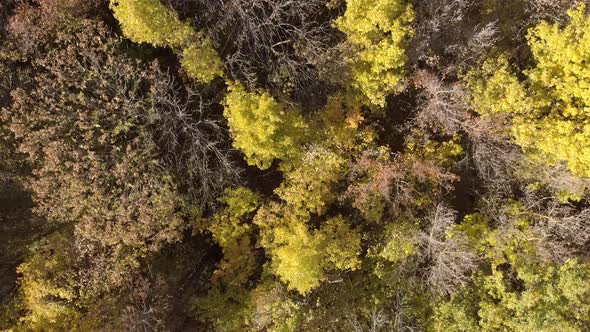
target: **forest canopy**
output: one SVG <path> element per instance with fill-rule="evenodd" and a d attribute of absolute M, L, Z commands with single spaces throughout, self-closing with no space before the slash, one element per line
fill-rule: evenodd
<path fill-rule="evenodd" d="M 6 0 L 0 2 L 0 331 L 400 331 L 590 331 L 590 4 L 583 0 Z"/>

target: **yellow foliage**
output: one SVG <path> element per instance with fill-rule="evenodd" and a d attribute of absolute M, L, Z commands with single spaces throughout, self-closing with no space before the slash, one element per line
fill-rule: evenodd
<path fill-rule="evenodd" d="M 182 53 L 181 65 L 186 71 L 189 77 L 193 78 L 200 82 L 206 83 L 211 81 L 215 78 L 223 75 L 223 64 L 217 53 L 213 47 L 212 42 L 208 39 L 202 39 L 201 43 L 194 43 L 185 48 Z"/>
<path fill-rule="evenodd" d="M 336 26 L 346 34 L 348 42 L 355 48 L 355 57 L 352 61 L 352 68 L 355 78 L 354 87 L 362 91 L 373 105 L 384 106 L 386 96 L 400 90 L 400 84 L 404 74 L 404 67 L 407 59 L 405 48 L 408 38 L 412 35 L 413 31 L 410 25 L 414 18 L 414 13 L 411 5 L 403 0 L 348 0 L 345 14 L 336 21 Z"/>
<path fill-rule="evenodd" d="M 248 164 L 257 166 L 261 169 L 268 169 L 276 158 L 287 162 L 297 160 L 301 153 L 301 147 L 307 126 L 302 116 L 294 109 L 276 101 L 268 92 L 249 92 L 240 84 L 236 82 L 230 82 L 225 101 L 224 114 L 228 121 L 233 140 L 233 145 L 244 153 Z"/>
<path fill-rule="evenodd" d="M 240 286 L 246 283 L 256 267 L 255 257 L 253 256 L 254 249 L 250 239 L 251 235 L 251 228 L 246 219 L 249 214 L 255 211 L 258 207 L 259 196 L 246 188 L 241 187 L 236 189 L 226 191 L 225 195 L 220 201 L 228 205 L 213 216 L 212 224 L 209 228 L 214 240 L 218 243 L 223 252 L 224 258 L 219 264 L 218 268 L 214 273 L 214 280 L 221 279 L 227 284 Z"/>
<path fill-rule="evenodd" d="M 464 155 L 464 151 L 460 143 L 460 135 L 455 135 L 449 140 L 441 142 L 432 140 L 425 136 L 424 133 L 418 130 L 413 130 L 408 139 L 407 138 L 405 156 L 412 160 L 427 161 L 432 162 L 437 165 L 446 168 L 452 168 Z"/>
<path fill-rule="evenodd" d="M 570 23 L 563 28 L 544 22 L 530 30 L 528 39 L 537 65 L 526 73 L 527 81 L 521 83 L 509 69 L 506 59 L 486 63 L 481 70 L 476 70 L 468 76 L 468 81 L 473 97 L 472 101 L 476 111 L 484 115 L 498 117 L 508 117 L 512 124 L 512 137 L 535 160 L 541 160 L 550 165 L 565 163 L 574 176 L 583 177 L 590 177 L 590 68 L 587 64 L 590 60 L 590 16 L 585 14 L 585 5 L 569 11 Z"/>
<path fill-rule="evenodd" d="M 111 7 L 115 17 L 120 23 L 124 35 L 133 41 L 139 43 L 148 43 L 155 46 L 176 47 L 182 47 L 190 41 L 197 38 L 197 34 L 189 24 L 181 22 L 176 13 L 161 3 L 160 0 L 111 0 Z"/>
<path fill-rule="evenodd" d="M 305 154 L 301 163 L 295 169 L 285 174 L 285 179 L 281 185 L 275 192 L 280 198 L 284 200 L 298 212 L 303 214 L 310 213 L 323 214 L 326 210 L 329 204 L 336 200 L 336 195 L 334 185 L 344 177 L 346 160 L 337 154 L 328 150 L 320 148 L 316 148 L 309 151 Z"/>
<path fill-rule="evenodd" d="M 328 97 L 327 104 L 317 115 L 314 130 L 318 137 L 313 139 L 325 141 L 322 145 L 333 147 L 341 151 L 349 154 L 356 153 L 361 153 L 374 141 L 376 134 L 370 127 L 364 126 L 365 120 L 362 110 L 362 99 L 357 95 L 350 93 L 338 93 Z"/>
<path fill-rule="evenodd" d="M 291 289 L 295 290 L 304 295 L 316 288 L 326 279 L 326 271 L 347 269 L 356 270 L 360 264 L 358 257 L 361 251 L 359 233 L 350 229 L 342 217 L 333 218 L 325 222 L 319 231 L 313 232 L 308 229 L 307 225 L 308 217 L 298 215 L 287 207 L 272 202 L 271 205 L 261 208 L 253 221 L 261 228 L 261 237 L 260 244 L 270 256 L 272 260 L 271 266 L 273 273 Z"/>
<path fill-rule="evenodd" d="M 71 329 L 82 316 L 76 307 L 77 294 L 75 290 L 74 271 L 72 270 L 73 258 L 69 236 L 65 234 L 58 233 L 52 235 L 41 244 L 29 259 L 18 267 L 18 271 L 22 276 L 19 281 L 21 286 L 23 306 L 27 313 L 23 318 L 23 328 L 27 330 L 48 331 L 61 331 Z"/>
<path fill-rule="evenodd" d="M 551 100 L 559 102 L 559 106 L 566 117 L 577 117 L 588 118 L 590 111 L 590 69 L 588 63 L 590 59 L 590 16 L 586 15 L 586 6 L 582 5 L 569 11 L 570 23 L 562 29 L 556 24 L 550 24 L 544 21 L 529 31 L 528 41 L 536 61 L 536 67 L 530 71 L 528 75 L 534 87 L 544 88 L 544 93 L 538 92 L 534 97 L 544 97 L 546 93 Z"/>
<path fill-rule="evenodd" d="M 282 280 L 288 284 L 289 289 L 294 289 L 303 294 L 309 293 L 313 289 L 319 286 L 321 281 L 325 280 L 325 274 L 322 268 L 322 253 L 319 249 L 320 241 L 309 232 L 305 224 L 297 222 L 275 230 L 275 245 L 279 245 L 273 252 L 273 260 L 272 265 L 277 276 Z"/>
<path fill-rule="evenodd" d="M 533 109 L 532 100 L 528 99 L 526 88 L 517 78 L 512 72 L 509 66 L 508 61 L 505 57 L 501 57 L 495 60 L 486 61 L 482 67 L 470 73 L 467 78 L 469 87 L 472 94 L 472 103 L 477 112 L 483 115 L 502 114 L 529 114 Z"/>
<path fill-rule="evenodd" d="M 190 24 L 180 21 L 176 12 L 162 4 L 159 0 L 111 0 L 110 5 L 115 17 L 119 21 L 124 35 L 135 43 L 147 43 L 161 47 L 169 47 L 182 50 L 181 64 L 190 77 L 202 83 L 206 83 L 223 74 L 222 68 L 223 64 L 214 48 L 211 40 L 193 29 Z"/>
<path fill-rule="evenodd" d="M 385 229 L 385 234 L 383 243 L 370 249 L 370 255 L 376 256 L 392 263 L 398 263 L 416 254 L 418 244 L 416 235 L 418 231 L 404 221 L 399 221 L 388 224 Z"/>
<path fill-rule="evenodd" d="M 328 269 L 333 268 L 341 270 L 355 270 L 359 268 L 361 263 L 359 257 L 361 253 L 361 234 L 357 231 L 351 229 L 347 221 L 340 215 L 326 221 L 321 227 L 318 235 L 321 239 L 323 243 L 323 247 L 322 251 L 325 256 L 326 263 Z"/>

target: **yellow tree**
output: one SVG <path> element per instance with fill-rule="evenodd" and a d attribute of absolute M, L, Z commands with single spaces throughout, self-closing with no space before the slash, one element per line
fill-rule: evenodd
<path fill-rule="evenodd" d="M 277 203 L 272 203 L 259 210 L 254 220 L 261 230 L 260 244 L 271 258 L 271 268 L 273 273 L 291 289 L 295 290 L 302 294 L 307 294 L 318 286 L 327 278 L 326 272 L 334 270 L 356 270 L 360 264 L 358 257 L 360 253 L 360 235 L 357 231 L 352 230 L 344 218 L 340 216 L 327 220 L 320 229 L 314 232 L 309 230 L 307 225 L 308 219 L 299 215 L 288 207 Z"/>
<path fill-rule="evenodd" d="M 294 208 L 294 210 L 301 214 L 314 213 L 321 215 L 325 212 L 329 204 L 333 202 L 337 197 L 334 186 L 340 180 L 346 175 L 345 166 L 346 160 L 338 154 L 323 148 L 314 148 L 305 154 L 300 164 L 285 175 L 285 179 L 279 188 L 275 189 L 276 194 Z"/>
<path fill-rule="evenodd" d="M 110 4 L 115 17 L 119 21 L 124 35 L 135 43 L 148 43 L 160 47 L 170 47 L 180 51 L 182 55 L 181 64 L 189 76 L 202 83 L 206 83 L 223 74 L 222 69 L 222 62 L 214 48 L 211 40 L 195 30 L 187 23 L 180 20 L 176 12 L 162 4 L 159 0 L 111 0 Z"/>
<path fill-rule="evenodd" d="M 573 175 L 581 177 L 590 177 L 590 66 L 590 17 L 585 14 L 585 5 L 569 11 L 570 21 L 564 28 L 544 22 L 529 31 L 528 42 L 532 50 L 537 66 L 525 72 L 526 80 L 520 81 L 510 68 L 506 59 L 487 63 L 480 69 L 472 71 L 468 78 L 468 83 L 472 91 L 474 108 L 484 116 L 503 117 L 511 123 L 511 132 L 515 142 L 521 146 L 533 160 L 552 165 L 565 162 Z"/>
<path fill-rule="evenodd" d="M 297 160 L 301 153 L 301 145 L 304 139 L 307 126 L 302 116 L 294 109 L 276 101 L 267 91 L 248 91 L 239 83 L 230 81 L 225 101 L 224 114 L 228 121 L 233 140 L 233 145 L 244 153 L 248 164 L 257 166 L 261 169 L 268 169 L 276 158 L 285 161 Z"/>
<path fill-rule="evenodd" d="M 336 26 L 347 35 L 347 40 L 352 46 L 355 51 L 355 57 L 352 61 L 352 69 L 355 79 L 353 83 L 354 87 L 360 90 L 369 100 L 374 105 L 384 106 L 386 96 L 400 90 L 400 84 L 404 74 L 404 69 L 407 58 L 405 51 L 406 44 L 413 32 L 410 24 L 414 18 L 414 13 L 411 5 L 403 0 L 348 0 L 345 14 L 336 21 Z"/>

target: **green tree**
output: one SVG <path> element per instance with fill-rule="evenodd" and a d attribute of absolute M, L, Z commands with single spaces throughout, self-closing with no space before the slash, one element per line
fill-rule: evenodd
<path fill-rule="evenodd" d="M 590 275 L 590 265 L 571 258 L 560 264 L 546 261 L 539 257 L 535 244 L 538 240 L 532 231 L 533 215 L 518 203 L 512 203 L 501 209 L 502 218 L 506 221 L 499 227 L 493 229 L 489 219 L 481 214 L 467 215 L 461 224 L 453 227 L 450 231 L 451 238 L 461 233 L 469 239 L 471 250 L 480 254 L 484 259 L 485 267 L 475 274 L 473 283 L 439 304 L 435 310 L 433 330 L 474 331 L 585 331 L 590 325 L 590 304 L 587 300 L 590 289 L 585 281 Z"/>
<path fill-rule="evenodd" d="M 504 271 L 493 267 L 491 275 L 481 275 L 477 278 L 474 286 L 463 290 L 449 301 L 442 304 L 437 308 L 434 321 L 434 330 L 471 331 L 475 330 L 488 331 L 586 331 L 590 325 L 590 305 L 587 300 L 590 290 L 586 281 L 590 275 L 590 266 L 570 259 L 564 265 L 539 265 L 531 264 L 512 271 Z"/>

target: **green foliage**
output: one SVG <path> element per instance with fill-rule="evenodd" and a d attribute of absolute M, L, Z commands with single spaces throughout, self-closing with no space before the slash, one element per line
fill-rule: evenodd
<path fill-rule="evenodd" d="M 320 249 L 325 257 L 325 264 L 327 269 L 348 270 L 355 270 L 359 268 L 361 263 L 359 257 L 361 253 L 361 236 L 359 232 L 351 229 L 347 220 L 340 215 L 329 219 L 323 223 L 319 231 L 315 235 L 322 240 L 321 249 Z"/>
<path fill-rule="evenodd" d="M 294 289 L 303 294 L 307 293 L 317 286 L 326 278 L 321 265 L 322 253 L 318 250 L 319 242 L 308 229 L 305 222 L 300 221 L 296 215 L 273 202 L 270 206 L 261 208 L 253 221 L 261 228 L 260 244 L 271 257 L 272 261 L 272 270 L 283 282 L 287 283 L 289 289 Z"/>
<path fill-rule="evenodd" d="M 590 273 L 590 266 L 572 259 L 559 264 L 544 261 L 537 256 L 534 244 L 535 239 L 530 229 L 531 221 L 529 213 L 519 203 L 512 203 L 502 209 L 503 218 L 508 219 L 503 227 L 492 229 L 489 219 L 479 214 L 466 216 L 462 224 L 453 227 L 450 233 L 451 237 L 461 232 L 469 239 L 473 250 L 479 252 L 485 260 L 486 267 L 478 272 L 472 285 L 465 287 L 447 301 L 442 302 L 436 309 L 433 330 L 471 331 L 475 330 L 488 331 L 585 331 L 590 323 L 590 305 L 586 299 L 589 294 L 590 289 L 585 282 Z"/>
<path fill-rule="evenodd" d="M 228 121 L 231 133 L 234 140 L 233 144 L 245 154 L 248 164 L 257 166 L 261 169 L 268 169 L 276 158 L 288 163 L 296 160 L 301 154 L 301 145 L 304 139 L 307 126 L 302 117 L 293 109 L 277 101 L 267 92 L 249 92 L 240 84 L 232 81 L 229 85 L 225 101 L 224 114 Z"/>
<path fill-rule="evenodd" d="M 533 109 L 532 102 L 527 97 L 527 90 L 512 72 L 510 68 L 506 57 L 501 57 L 495 60 L 487 60 L 480 69 L 470 73 L 467 80 L 472 94 L 472 102 L 476 111 L 482 115 L 495 114 L 527 114 Z"/>
<path fill-rule="evenodd" d="M 590 323 L 590 306 L 587 301 L 590 290 L 586 281 L 590 275 L 590 267 L 575 260 L 570 260 L 560 266 L 551 265 L 547 266 L 527 265 L 514 271 L 515 275 L 494 268 L 491 274 L 486 276 L 482 275 L 477 278 L 474 288 L 466 289 L 446 303 L 442 304 L 436 311 L 434 330 L 471 331 L 475 330 L 486 331 L 585 331 Z"/>
<path fill-rule="evenodd" d="M 543 103 L 557 102 L 563 113 L 563 116 L 574 119 L 578 116 L 583 116 L 590 104 L 590 71 L 587 67 L 587 62 L 590 57 L 590 33 L 588 29 L 590 25 L 590 17 L 586 13 L 586 5 L 581 5 L 567 12 L 571 21 L 564 27 L 544 21 L 529 31 L 528 41 L 537 65 L 528 74 L 534 88 L 545 88 L 544 93 L 535 94 L 535 98 L 541 98 Z"/>
<path fill-rule="evenodd" d="M 252 312 L 249 323 L 251 331 L 287 332 L 296 330 L 300 319 L 298 312 L 299 306 L 296 302 L 289 298 L 288 293 L 284 286 L 277 282 L 266 279 L 257 287 L 251 293 L 251 298 L 250 305 Z"/>
<path fill-rule="evenodd" d="M 374 256 L 394 264 L 399 263 L 417 253 L 418 246 L 417 235 L 417 229 L 406 222 L 402 221 L 390 223 L 386 226 L 384 231 L 383 242 L 369 250 L 369 255 Z"/>
<path fill-rule="evenodd" d="M 300 318 L 298 314 L 299 306 L 295 301 L 291 299 L 285 286 L 275 280 L 264 271 L 262 278 L 256 288 L 248 290 L 244 287 L 229 287 L 225 288 L 215 287 L 210 290 L 206 297 L 198 301 L 197 308 L 201 317 L 207 319 L 213 326 L 216 331 L 263 331 L 286 332 L 296 330 Z"/>
<path fill-rule="evenodd" d="M 386 96 L 392 93 L 400 91 L 401 82 L 404 75 L 404 69 L 407 58 L 405 51 L 408 39 L 412 34 L 412 29 L 410 25 L 414 18 L 414 13 L 410 4 L 403 0 L 348 0 L 345 14 L 336 21 L 336 26 L 346 34 L 348 42 L 352 45 L 355 51 L 355 57 L 352 61 L 353 71 L 355 78 L 353 85 L 363 93 L 372 104 L 384 106 Z"/>
<path fill-rule="evenodd" d="M 206 297 L 199 299 L 196 304 L 196 308 L 200 318 L 210 323 L 218 331 L 242 331 L 246 328 L 246 324 L 251 314 L 248 305 L 250 298 L 250 294 L 245 288 L 239 287 L 229 287 L 225 289 L 215 284 L 209 291 Z"/>

